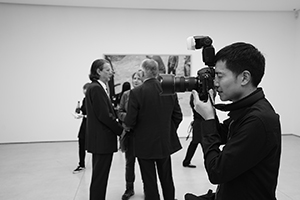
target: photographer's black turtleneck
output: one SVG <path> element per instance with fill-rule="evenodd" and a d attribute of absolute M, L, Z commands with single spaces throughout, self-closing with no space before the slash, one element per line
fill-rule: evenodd
<path fill-rule="evenodd" d="M 201 144 L 204 155 L 205 167 L 210 180 L 214 184 L 219 184 L 217 195 L 217 200 L 248 200 L 252 199 L 267 200 L 276 199 L 275 192 L 277 184 L 281 150 L 281 133 L 279 116 L 265 97 L 262 89 L 259 88 L 248 96 L 234 103 L 225 105 L 221 104 L 214 106 L 218 109 L 225 111 L 229 111 L 229 119 L 225 120 L 223 124 L 219 124 L 217 120 L 208 120 L 203 122 L 202 127 L 202 135 Z M 221 144 L 226 144 L 221 151 L 220 148 Z"/>

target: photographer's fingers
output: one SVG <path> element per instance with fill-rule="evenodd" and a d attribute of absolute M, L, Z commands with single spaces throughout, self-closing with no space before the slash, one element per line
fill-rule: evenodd
<path fill-rule="evenodd" d="M 215 115 L 215 113 L 214 109 L 212 105 L 212 101 L 209 95 L 209 100 L 206 102 L 200 101 L 197 90 L 196 92 L 194 89 L 192 92 L 194 99 L 194 108 L 205 120 L 214 119 Z"/>
<path fill-rule="evenodd" d="M 216 104 L 215 103 L 215 91 L 212 89 L 211 89 L 207 92 L 209 92 L 209 97 L 211 98 L 209 98 L 211 101 L 212 105 Z"/>
<path fill-rule="evenodd" d="M 199 96 L 197 91 L 193 90 L 192 91 L 194 101 L 194 105 L 197 105 L 195 103 L 200 101 Z"/>
<path fill-rule="evenodd" d="M 201 115 L 203 114 L 201 114 L 202 110 L 201 107 L 203 104 L 204 103 L 200 100 L 198 92 L 194 90 L 192 90 L 193 97 L 194 101 L 193 100 L 194 105 L 194 109 Z"/>

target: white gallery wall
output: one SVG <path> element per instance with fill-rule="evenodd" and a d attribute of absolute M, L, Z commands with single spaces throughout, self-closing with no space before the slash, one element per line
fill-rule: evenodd
<path fill-rule="evenodd" d="M 266 73 L 261 85 L 264 89 L 267 97 L 281 116 L 282 134 L 300 134 L 298 119 L 299 108 L 298 101 L 298 83 L 300 48 L 300 19 L 295 17 L 294 12 L 232 12 L 202 11 L 113 9 L 39 6 L 0 4 L 0 89 L 1 95 L 0 112 L 0 143 L 21 142 L 54 141 L 76 140 L 79 127 L 81 121 L 73 118 L 71 114 L 74 110 L 77 101 L 83 98 L 82 88 L 83 84 L 89 81 L 88 76 L 91 63 L 105 54 L 192 54 L 192 75 L 195 76 L 197 70 L 203 67 L 201 51 L 187 51 L 186 46 L 186 38 L 192 35 L 208 35 L 213 39 L 216 51 L 228 44 L 239 41 L 245 41 L 253 44 L 262 51 L 267 60 Z M 179 129 L 179 135 L 183 137 L 187 136 L 187 128 L 192 116 L 185 116 L 184 120 Z M 221 114 L 221 119 L 227 116 Z"/>
<path fill-rule="evenodd" d="M 292 102 L 293 100 L 292 106 L 288 106 L 293 110 L 287 116 L 286 118 L 291 120 L 293 125 L 293 129 L 292 130 L 294 134 L 300 135 L 300 125 L 299 121 L 300 117 L 299 118 L 300 108 L 299 102 L 300 94 L 298 93 L 299 89 L 299 77 L 296 75 L 300 74 L 300 15 L 300 10 L 298 10 L 296 15 L 298 16 L 296 22 L 296 52 L 295 50 L 296 61 L 293 65 L 292 69 L 291 70 L 292 77 L 290 78 L 294 81 L 292 81 L 292 90 L 290 94 L 287 94 L 287 98 L 285 99 L 291 99 Z M 286 101 L 289 102 L 289 100 Z M 289 104 L 288 102 L 287 105 Z"/>

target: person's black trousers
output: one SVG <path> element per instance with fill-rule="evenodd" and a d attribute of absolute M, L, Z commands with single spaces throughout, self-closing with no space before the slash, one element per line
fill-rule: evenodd
<path fill-rule="evenodd" d="M 126 152 L 125 153 L 126 164 L 125 169 L 125 179 L 127 184 L 133 184 L 135 180 L 135 165 L 136 157 L 134 156 L 134 152 L 133 139 L 131 135 L 129 136 L 128 137 L 128 148 Z"/>
<path fill-rule="evenodd" d="M 92 177 L 90 187 L 90 200 L 105 200 L 107 187 L 108 179 L 112 161 L 113 155 L 113 153 L 109 154 L 92 154 Z"/>
<path fill-rule="evenodd" d="M 79 166 L 81 167 L 85 167 L 85 158 L 86 154 L 85 145 L 85 138 L 78 138 L 79 150 Z"/>
<path fill-rule="evenodd" d="M 189 165 L 194 155 L 196 150 L 199 143 L 194 143 L 196 142 L 191 141 L 188 147 L 185 158 L 183 161 L 184 166 L 185 165 Z"/>
<path fill-rule="evenodd" d="M 138 158 L 138 160 L 140 167 L 142 178 L 144 185 L 145 200 L 160 200 L 157 182 L 157 179 L 156 170 L 161 183 L 164 200 L 174 200 L 175 196 L 175 188 L 172 175 L 171 157 L 169 155 L 168 157 L 161 159 L 144 159 Z"/>

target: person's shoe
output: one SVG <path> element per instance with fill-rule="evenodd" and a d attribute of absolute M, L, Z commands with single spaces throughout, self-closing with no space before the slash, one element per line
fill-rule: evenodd
<path fill-rule="evenodd" d="M 76 174 L 84 171 L 85 169 L 85 167 L 78 166 L 73 172 L 73 174 Z"/>
<path fill-rule="evenodd" d="M 196 167 L 195 165 L 187 164 L 183 163 L 183 167 L 193 168 L 197 168 Z"/>
<path fill-rule="evenodd" d="M 125 193 L 122 195 L 122 200 L 127 200 L 132 196 L 135 194 L 133 189 L 126 189 Z"/>
<path fill-rule="evenodd" d="M 197 196 L 193 194 L 189 193 L 186 193 L 184 197 L 185 200 L 204 200 L 211 199 L 215 199 L 215 194 L 210 188 L 207 193 L 203 195 Z"/>
<path fill-rule="evenodd" d="M 190 193 L 186 193 L 188 194 L 185 194 L 184 199 L 187 200 L 201 200 L 202 198 Z"/>

